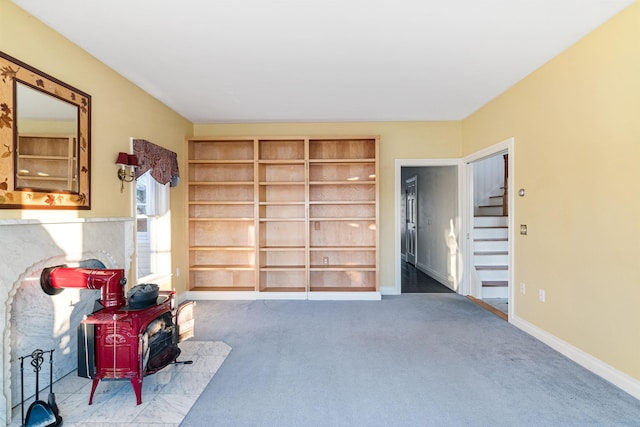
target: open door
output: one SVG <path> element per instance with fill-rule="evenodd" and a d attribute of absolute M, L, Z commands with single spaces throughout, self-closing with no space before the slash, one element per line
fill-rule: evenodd
<path fill-rule="evenodd" d="M 417 177 L 413 176 L 405 181 L 406 185 L 405 195 L 406 205 L 405 251 L 406 262 L 412 265 L 416 265 L 417 228 Z"/>

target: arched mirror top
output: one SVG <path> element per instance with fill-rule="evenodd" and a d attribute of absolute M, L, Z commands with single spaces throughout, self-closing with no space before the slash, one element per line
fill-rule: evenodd
<path fill-rule="evenodd" d="M 91 99 L 89 95 L 77 89 L 0 52 L 0 208 L 57 209 L 90 209 L 90 119 Z"/>

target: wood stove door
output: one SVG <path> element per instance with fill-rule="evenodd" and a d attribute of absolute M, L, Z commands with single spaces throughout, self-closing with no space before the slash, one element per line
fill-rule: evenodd
<path fill-rule="evenodd" d="M 194 336 L 194 322 L 195 324 L 194 312 L 195 302 L 193 301 L 181 303 L 176 312 L 176 320 L 175 322 L 177 329 L 178 342 L 181 342 L 191 338 Z"/>

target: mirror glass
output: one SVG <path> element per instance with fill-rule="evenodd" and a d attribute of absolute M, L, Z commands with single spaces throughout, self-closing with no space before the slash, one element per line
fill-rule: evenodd
<path fill-rule="evenodd" d="M 16 189 L 30 189 L 44 191 L 78 191 L 78 165 L 77 158 L 78 124 L 78 107 L 54 96 L 31 87 L 21 82 L 16 82 L 16 103 L 15 107 L 17 136 L 16 146 L 14 151 L 16 156 L 15 183 Z"/>

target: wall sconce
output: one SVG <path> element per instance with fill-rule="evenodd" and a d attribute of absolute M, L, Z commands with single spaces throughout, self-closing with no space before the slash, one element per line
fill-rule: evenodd
<path fill-rule="evenodd" d="M 121 182 L 121 193 L 123 192 L 124 182 L 131 182 L 135 180 L 135 169 L 138 165 L 138 160 L 136 155 L 132 154 L 128 154 L 124 152 L 119 152 L 116 163 L 119 167 L 117 174 L 118 178 Z"/>

